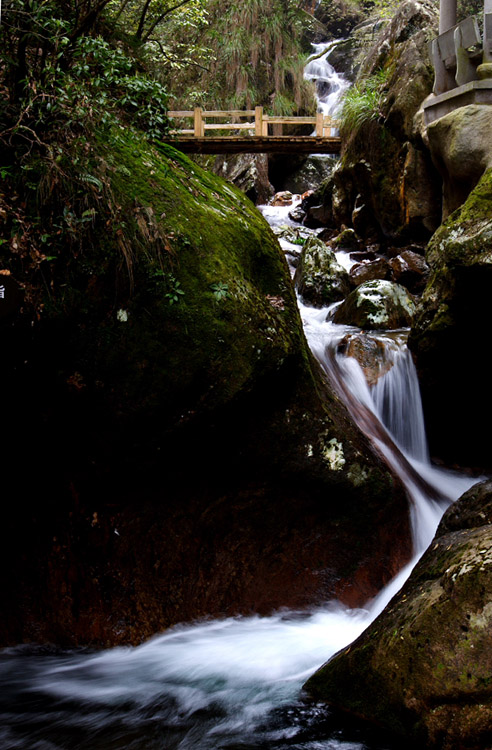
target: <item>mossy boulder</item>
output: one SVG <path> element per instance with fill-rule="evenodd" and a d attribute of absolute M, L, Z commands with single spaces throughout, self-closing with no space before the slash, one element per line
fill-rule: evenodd
<path fill-rule="evenodd" d="M 428 246 L 426 258 L 430 268 L 429 279 L 418 308 L 408 344 L 416 355 L 431 448 L 447 460 L 491 467 L 488 444 L 482 438 L 482 425 L 492 418 L 492 408 L 486 380 L 476 375 L 489 370 L 489 358 L 486 344 L 492 321 L 490 302 L 490 289 L 492 282 L 492 170 L 488 169 L 462 207 L 455 211 L 434 235 Z"/>
<path fill-rule="evenodd" d="M 333 251 L 323 242 L 316 238 L 312 237 L 305 242 L 299 262 L 297 266 L 294 279 L 299 293 L 305 302 L 318 307 L 322 307 L 343 299 L 349 291 L 349 279 L 347 271 L 339 264 Z"/>
<path fill-rule="evenodd" d="M 360 241 L 354 229 L 350 228 L 346 228 L 335 237 L 332 239 L 331 245 L 336 251 L 355 252 L 360 249 Z"/>
<path fill-rule="evenodd" d="M 492 561 L 492 483 L 488 481 L 472 488 L 444 515 L 434 540 L 401 591 L 359 639 L 338 654 L 311 678 L 305 686 L 310 695 L 399 733 L 420 746 L 445 750 L 483 749 L 490 746 L 492 738 L 492 583 L 490 572 Z"/>
<path fill-rule="evenodd" d="M 415 309 L 415 303 L 412 296 L 403 286 L 386 280 L 374 280 L 362 283 L 354 290 L 350 294 L 337 309 L 334 316 L 334 322 L 342 324 L 356 326 L 366 330 L 387 329 L 396 329 L 410 326 Z"/>
<path fill-rule="evenodd" d="M 56 643 L 107 645 L 139 641 L 177 622 L 204 616 L 270 611 L 282 606 L 303 607 L 337 596 L 349 603 L 363 603 L 394 573 L 410 554 L 407 504 L 402 487 L 375 455 L 323 378 L 307 347 L 287 266 L 276 238 L 253 204 L 236 188 L 202 169 L 170 146 L 151 145 L 133 132 L 119 128 L 59 147 L 57 159 L 32 152 L 29 170 L 19 169 L 0 198 L 4 267 L 24 290 L 17 313 L 0 321 L 5 365 L 0 372 L 10 439 L 4 453 L 2 523 L 0 530 L 0 594 L 5 615 L 0 624 L 0 642 L 49 641 Z M 395 532 L 402 543 L 395 549 Z"/>

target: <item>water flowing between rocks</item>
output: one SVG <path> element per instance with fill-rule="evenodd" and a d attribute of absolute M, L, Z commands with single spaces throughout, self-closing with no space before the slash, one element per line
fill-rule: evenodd
<path fill-rule="evenodd" d="M 138 750 L 244 748 L 351 750 L 392 747 L 361 735 L 359 730 L 332 725 L 323 708 L 303 703 L 299 692 L 305 679 L 330 656 L 356 638 L 383 608 L 408 575 L 412 566 L 430 541 L 444 508 L 472 484 L 470 479 L 434 469 L 428 460 L 418 386 L 413 364 L 405 344 L 405 332 L 377 334 L 384 347 L 386 372 L 370 387 L 356 359 L 344 356 L 340 343 L 345 335 L 357 333 L 356 329 L 331 323 L 328 309 L 311 308 L 299 303 L 307 338 L 314 353 L 366 433 L 405 483 L 410 497 L 416 557 L 365 609 L 350 610 L 334 602 L 312 612 L 282 612 L 269 617 L 243 617 L 179 626 L 136 648 L 117 648 L 100 652 L 60 652 L 40 647 L 20 647 L 3 650 L 0 656 L 0 747 L 28 750 Z M 263 208 L 271 223 L 289 223 L 287 208 Z"/>
<path fill-rule="evenodd" d="M 353 750 L 393 748 L 390 743 L 369 737 L 365 729 L 343 726 L 328 715 L 325 708 L 303 703 L 300 693 L 304 680 L 333 654 L 356 638 L 384 607 L 409 574 L 412 566 L 430 541 L 444 509 L 474 482 L 466 478 L 434 469 L 428 459 L 418 385 L 413 364 L 405 344 L 406 332 L 380 334 L 386 371 L 370 386 L 356 360 L 343 354 L 342 339 L 356 330 L 329 321 L 329 310 L 308 307 L 299 302 L 306 335 L 313 352 L 346 403 L 350 412 L 407 487 L 411 502 L 415 558 L 365 609 L 350 610 L 333 601 L 312 612 L 281 612 L 269 617 L 244 617 L 178 626 L 136 648 L 117 648 L 100 652 L 78 651 L 64 652 L 49 648 L 21 646 L 0 652 L 0 747 L 12 750 L 202 750 L 264 748 L 275 750 Z M 333 113 L 344 85 L 322 55 L 307 66 L 305 76 L 318 79 L 323 111 Z M 272 225 L 290 222 L 288 208 L 264 207 L 263 212 Z M 283 242 L 288 253 L 299 252 L 299 247 Z"/>

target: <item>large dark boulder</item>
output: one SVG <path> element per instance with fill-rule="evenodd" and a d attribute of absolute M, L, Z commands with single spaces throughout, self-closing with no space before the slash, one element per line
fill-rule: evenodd
<path fill-rule="evenodd" d="M 176 622 L 204 616 L 269 611 L 282 606 L 303 607 L 337 596 L 350 603 L 363 603 L 396 571 L 409 555 L 408 509 L 402 487 L 373 453 L 335 394 L 325 384 L 305 342 L 287 264 L 268 224 L 238 189 L 200 168 L 171 147 L 152 147 L 136 135 L 119 128 L 60 148 L 56 161 L 33 154 L 28 171 L 21 169 L 0 197 L 4 268 L 22 289 L 16 315 L 6 315 L 1 323 L 3 365 L 0 372 L 8 440 L 3 453 L 0 588 L 2 611 L 0 642 L 45 641 L 67 644 L 136 642 Z M 44 211 L 38 212 L 38 183 Z"/>
<path fill-rule="evenodd" d="M 492 738 L 492 482 L 488 481 L 472 488 L 447 511 L 428 550 L 417 565 L 403 589 L 358 640 L 339 653 L 308 681 L 306 688 L 310 695 L 392 730 L 419 746 L 444 750 L 482 750 L 491 746 Z"/>

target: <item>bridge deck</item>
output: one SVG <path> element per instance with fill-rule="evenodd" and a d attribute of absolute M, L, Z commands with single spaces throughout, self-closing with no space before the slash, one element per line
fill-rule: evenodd
<path fill-rule="evenodd" d="M 337 137 L 293 136 L 258 136 L 240 137 L 234 136 L 214 137 L 208 136 L 200 137 L 179 135 L 179 137 L 170 137 L 164 141 L 185 153 L 221 154 L 230 153 L 302 153 L 311 154 L 316 153 L 339 154 L 341 147 L 341 139 Z"/>

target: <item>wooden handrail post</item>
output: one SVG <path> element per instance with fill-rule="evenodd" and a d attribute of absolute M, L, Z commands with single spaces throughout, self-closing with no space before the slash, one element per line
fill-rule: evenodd
<path fill-rule="evenodd" d="M 267 137 L 268 137 L 268 120 L 267 118 L 263 118 L 262 121 L 262 128 L 261 135 Z"/>
<path fill-rule="evenodd" d="M 319 137 L 323 137 L 324 133 L 323 131 L 324 129 L 323 124 L 324 126 L 324 117 L 323 112 L 317 112 L 316 115 L 316 136 Z"/>
<path fill-rule="evenodd" d="M 263 136 L 263 107 L 258 105 L 255 109 L 255 136 Z"/>
<path fill-rule="evenodd" d="M 204 124 L 202 115 L 203 111 L 201 107 L 195 107 L 194 110 L 194 137 L 204 137 Z"/>

